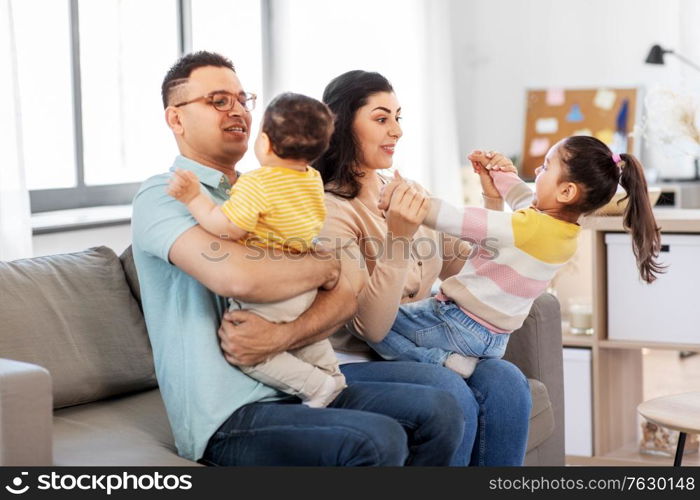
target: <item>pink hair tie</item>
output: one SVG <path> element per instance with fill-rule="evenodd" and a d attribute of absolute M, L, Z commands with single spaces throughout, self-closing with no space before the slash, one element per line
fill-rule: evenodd
<path fill-rule="evenodd" d="M 612 158 L 613 160 L 616 165 L 622 161 L 620 155 L 616 153 L 613 153 Z"/>

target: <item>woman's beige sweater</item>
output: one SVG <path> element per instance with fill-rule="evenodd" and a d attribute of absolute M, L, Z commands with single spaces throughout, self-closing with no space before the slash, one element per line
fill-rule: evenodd
<path fill-rule="evenodd" d="M 471 250 L 469 244 L 456 238 L 421 226 L 410 242 L 396 242 L 392 245 L 388 244 L 386 220 L 366 206 L 357 198 L 349 200 L 326 192 L 327 219 L 320 236 L 324 244 L 332 246 L 341 252 L 343 274 L 349 278 L 357 293 L 358 311 L 355 317 L 330 338 L 337 351 L 352 353 L 363 353 L 371 351 L 362 338 L 378 341 L 387 333 L 395 319 L 400 304 L 420 300 L 430 296 L 431 289 L 437 278 L 445 279 L 456 274 L 462 267 Z M 489 208 L 502 210 L 502 200 L 484 197 Z"/>

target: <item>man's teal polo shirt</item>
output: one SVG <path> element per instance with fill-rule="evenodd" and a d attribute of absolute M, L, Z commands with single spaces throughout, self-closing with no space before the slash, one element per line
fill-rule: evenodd
<path fill-rule="evenodd" d="M 247 376 L 226 361 L 220 349 L 217 332 L 227 300 L 210 291 L 193 278 L 169 262 L 168 257 L 170 248 L 180 235 L 197 224 L 185 206 L 167 194 L 166 189 L 171 174 L 165 173 L 150 178 L 143 183 L 133 202 L 132 230 L 134 259 L 139 278 L 143 310 L 154 356 L 157 377 L 179 454 L 188 459 L 197 460 L 201 457 L 211 436 L 234 411 L 248 403 L 278 399 L 284 395 Z M 228 180 L 221 172 L 204 166 L 179 155 L 169 171 L 179 168 L 193 171 L 212 198 L 219 204 L 228 199 L 227 191 L 230 187 Z M 213 249 L 209 258 L 221 257 Z M 227 258 L 218 265 L 232 265 Z"/>

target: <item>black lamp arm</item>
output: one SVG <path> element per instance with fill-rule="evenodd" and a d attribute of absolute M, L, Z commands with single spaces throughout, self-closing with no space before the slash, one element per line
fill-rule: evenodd
<path fill-rule="evenodd" d="M 680 54 L 677 53 L 670 50 L 667 52 L 672 54 L 688 65 L 694 68 L 695 70 L 700 71 L 700 66 Z"/>

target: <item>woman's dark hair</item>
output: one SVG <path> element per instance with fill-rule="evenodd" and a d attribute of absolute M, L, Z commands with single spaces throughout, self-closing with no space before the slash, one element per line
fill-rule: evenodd
<path fill-rule="evenodd" d="M 609 147 L 596 138 L 587 136 L 574 136 L 561 141 L 559 152 L 564 168 L 562 181 L 568 181 L 576 184 L 582 189 L 582 195 L 578 202 L 570 207 L 574 211 L 583 214 L 589 214 L 608 203 L 614 197 L 619 183 L 625 189 L 626 195 L 622 200 L 628 200 L 623 217 L 623 226 L 632 233 L 633 250 L 642 279 L 648 283 L 654 282 L 658 274 L 663 273 L 665 268 L 657 260 L 660 248 L 660 229 L 656 224 L 649 198 L 643 167 L 637 158 L 630 154 L 619 154 L 620 162 L 616 163 Z"/>
<path fill-rule="evenodd" d="M 335 116 L 335 130 L 331 138 L 330 145 L 327 151 L 312 165 L 320 172 L 327 191 L 347 199 L 355 198 L 360 190 L 360 182 L 356 179 L 362 175 L 356 168 L 360 160 L 360 150 L 353 129 L 354 118 L 357 110 L 366 104 L 369 97 L 375 94 L 383 92 L 393 92 L 393 88 L 388 80 L 378 73 L 359 70 L 353 70 L 345 73 L 335 78 L 326 86 L 322 100 L 331 110 Z"/>
<path fill-rule="evenodd" d="M 333 116 L 327 106 L 320 101 L 304 95 L 292 93 L 283 93 L 274 98 L 267 107 L 264 114 L 262 124 L 262 131 L 269 137 L 272 149 L 279 158 L 302 160 L 310 163 L 320 157 L 328 147 L 333 130 Z"/>
<path fill-rule="evenodd" d="M 211 66 L 228 68 L 235 73 L 235 68 L 231 60 L 217 53 L 201 51 L 184 55 L 174 63 L 165 76 L 161 86 L 161 95 L 164 108 L 167 108 L 169 101 L 174 89 L 187 82 L 192 72 L 201 67 Z"/>

